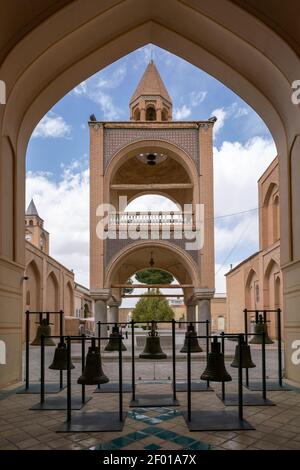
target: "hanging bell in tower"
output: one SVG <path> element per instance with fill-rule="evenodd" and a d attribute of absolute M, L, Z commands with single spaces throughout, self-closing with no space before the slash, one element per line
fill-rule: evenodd
<path fill-rule="evenodd" d="M 81 376 L 78 378 L 77 383 L 84 385 L 93 385 L 104 384 L 109 382 L 109 378 L 105 375 L 102 368 L 101 359 L 99 348 L 95 346 L 95 341 L 92 341 L 92 345 L 89 347 L 86 359 L 84 370 Z"/>
<path fill-rule="evenodd" d="M 52 364 L 49 367 L 49 369 L 58 370 L 68 370 L 67 363 L 67 351 L 66 344 L 63 340 L 59 342 L 59 343 L 55 350 Z M 74 369 L 75 366 L 74 366 L 72 362 L 71 361 L 70 368 L 70 369 Z"/>
<path fill-rule="evenodd" d="M 36 335 L 34 339 L 31 343 L 32 346 L 41 346 L 41 336 L 51 336 L 51 327 L 47 319 L 42 319 L 37 329 Z M 47 346 L 56 346 L 56 344 L 52 338 L 45 338 L 44 341 L 44 345 Z"/>
<path fill-rule="evenodd" d="M 193 324 L 191 323 L 190 323 L 185 334 L 185 339 L 184 344 L 180 351 L 180 353 L 187 353 L 188 351 L 188 337 L 190 338 L 189 340 L 190 352 L 192 353 L 196 353 L 201 352 L 203 351 L 198 342 L 197 335 Z"/>
<path fill-rule="evenodd" d="M 241 367 L 247 369 L 256 367 L 256 366 L 253 362 L 251 356 L 250 346 L 245 342 L 244 337 L 242 341 L 242 342 L 237 345 L 236 344 L 235 352 L 235 356 L 233 361 L 230 366 L 237 368 L 239 367 L 240 350 L 241 348 L 242 354 L 242 362 Z"/>
<path fill-rule="evenodd" d="M 230 376 L 225 367 L 224 355 L 221 351 L 221 345 L 218 341 L 217 337 L 215 337 L 211 343 L 211 351 L 208 355 L 207 365 L 205 370 L 201 376 L 201 380 L 205 380 L 219 382 L 227 382 L 232 380 L 231 376 Z"/>
<path fill-rule="evenodd" d="M 265 335 L 265 344 L 272 344 L 274 343 L 270 338 L 268 334 L 267 324 L 263 320 L 263 316 L 264 315 L 260 314 L 257 323 L 255 323 L 254 330 L 255 335 L 249 342 L 249 344 L 261 344 L 263 343 L 263 339 L 262 334 L 264 331 Z"/>
<path fill-rule="evenodd" d="M 167 358 L 167 356 L 162 350 L 160 344 L 160 337 L 159 337 L 157 332 L 154 328 L 154 324 L 152 321 L 152 327 L 146 339 L 146 343 L 144 349 L 144 350 L 139 356 L 139 358 L 146 359 L 158 359 L 158 360 Z"/>
<path fill-rule="evenodd" d="M 119 331 L 119 328 L 117 324 L 115 324 L 112 329 L 112 333 L 110 335 L 109 340 L 105 348 L 103 349 L 106 351 L 119 351 L 119 342 L 120 342 L 119 338 L 123 336 L 122 335 Z M 121 345 L 121 347 L 122 351 L 126 351 L 127 349 L 122 340 Z"/>

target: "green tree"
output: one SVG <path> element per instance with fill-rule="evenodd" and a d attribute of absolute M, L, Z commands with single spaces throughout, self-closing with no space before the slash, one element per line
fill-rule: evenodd
<path fill-rule="evenodd" d="M 160 321 L 164 320 L 166 321 L 174 319 L 174 313 L 165 297 L 158 297 L 154 295 L 161 292 L 157 289 L 151 289 L 147 295 L 151 296 L 142 296 L 140 300 L 137 303 L 132 313 L 133 321 L 140 321 L 151 322 L 152 320 L 156 321 Z"/>
<path fill-rule="evenodd" d="M 168 272 L 153 268 L 149 268 L 137 273 L 136 274 L 135 276 L 137 281 L 144 284 L 170 284 L 172 283 L 174 279 L 172 275 Z"/>

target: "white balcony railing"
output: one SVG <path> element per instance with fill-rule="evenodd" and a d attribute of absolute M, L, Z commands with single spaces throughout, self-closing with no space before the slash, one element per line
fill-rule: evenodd
<path fill-rule="evenodd" d="M 193 226 L 193 213 L 184 213 L 179 211 L 175 212 L 152 212 L 119 212 L 109 215 L 109 226 L 134 225 L 142 226 L 149 225 L 176 225 Z"/>

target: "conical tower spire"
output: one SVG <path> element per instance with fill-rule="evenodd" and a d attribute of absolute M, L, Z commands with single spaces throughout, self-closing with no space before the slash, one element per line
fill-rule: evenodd
<path fill-rule="evenodd" d="M 172 101 L 163 81 L 153 60 L 151 60 L 146 68 L 144 73 L 129 103 L 131 114 L 131 120 L 163 121 L 172 120 Z"/>
<path fill-rule="evenodd" d="M 31 199 L 30 203 L 26 211 L 26 216 L 38 216 L 39 218 L 39 215 L 33 199 Z"/>

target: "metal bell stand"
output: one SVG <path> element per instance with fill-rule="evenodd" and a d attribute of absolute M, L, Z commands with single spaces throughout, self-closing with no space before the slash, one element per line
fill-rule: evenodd
<path fill-rule="evenodd" d="M 213 391 L 213 390 L 210 386 L 210 385 L 209 381 L 203 382 L 193 382 L 195 381 L 191 382 L 191 388 L 193 392 Z M 206 359 L 207 359 L 209 351 L 209 330 L 210 322 L 211 321 L 208 320 L 204 321 L 197 321 L 187 322 L 189 321 L 184 322 L 180 322 L 180 323 L 185 324 L 205 324 L 206 326 Z M 176 386 L 176 390 L 179 392 L 187 392 L 187 384 L 188 383 L 185 382 L 181 383 L 177 383 Z"/>
<path fill-rule="evenodd" d="M 98 411 L 76 411 L 72 415 L 72 396 L 71 373 L 71 342 L 76 340 L 84 341 L 90 341 L 95 342 L 96 339 L 101 340 L 107 339 L 104 337 L 100 337 L 68 336 L 66 337 L 67 345 L 67 420 L 55 431 L 59 433 L 68 432 L 97 432 L 118 431 L 122 431 L 127 413 L 123 411 L 123 395 L 122 372 L 122 350 L 121 346 L 123 337 L 118 338 L 119 344 L 119 412 L 110 411 L 106 412 Z"/>
<path fill-rule="evenodd" d="M 266 365 L 265 342 L 265 334 L 264 332 L 261 334 L 243 334 L 243 337 L 252 336 L 262 336 L 262 395 L 254 393 L 247 393 L 243 395 L 243 406 L 275 406 L 275 403 L 268 399 L 266 393 L 267 390 L 266 385 Z M 225 406 L 237 406 L 239 402 L 239 394 L 230 392 L 225 394 L 225 382 L 222 382 L 222 393 L 217 393 L 218 398 L 223 402 Z M 221 337 L 222 351 L 225 357 L 225 332 L 220 334 Z M 237 335 L 227 334 L 230 337 Z M 245 371 L 248 371 L 247 367 Z"/>
<path fill-rule="evenodd" d="M 264 323 L 266 323 L 267 319 L 266 317 L 267 313 L 272 313 L 276 314 L 277 318 L 277 347 L 278 369 L 278 382 L 274 380 L 271 380 L 266 383 L 267 390 L 271 391 L 292 390 L 287 385 L 283 384 L 282 375 L 282 349 L 281 326 L 281 310 L 280 308 L 273 310 L 258 310 L 260 309 L 252 310 L 245 309 L 243 310 L 244 314 L 244 328 L 246 336 L 246 342 L 247 344 L 248 324 L 248 313 L 255 313 L 255 322 L 258 323 L 258 319 L 259 313 L 263 313 Z M 249 390 L 258 391 L 262 391 L 263 385 L 260 381 L 254 380 L 249 385 L 249 373 L 246 369 L 246 374 L 245 385 Z"/>
<path fill-rule="evenodd" d="M 118 383 L 110 383 L 110 382 L 106 384 L 98 384 L 97 388 L 95 389 L 93 393 L 118 393 L 119 389 Z M 124 321 L 123 323 L 119 322 L 104 322 L 99 321 L 97 322 L 98 338 L 98 346 L 100 351 L 101 342 L 100 340 L 101 334 L 101 326 L 104 325 L 124 325 Z M 129 393 L 133 390 L 132 389 L 131 383 L 123 383 L 123 393 Z M 107 336 L 106 340 L 109 339 Z"/>
<path fill-rule="evenodd" d="M 45 338 L 59 339 L 61 343 L 65 340 L 66 336 L 47 336 L 41 335 L 41 381 L 40 398 L 40 402 L 30 408 L 30 410 L 67 410 L 67 398 L 64 396 L 49 397 L 45 400 Z M 92 397 L 86 398 L 85 391 L 85 385 L 82 385 L 82 390 L 81 397 L 72 397 L 71 402 L 71 410 L 80 410 L 87 402 L 91 400 Z M 82 343 L 81 368 L 83 373 L 85 361 L 85 335 L 82 335 Z"/>
<path fill-rule="evenodd" d="M 25 388 L 20 389 L 15 393 L 20 394 L 41 394 L 41 383 L 36 383 L 30 384 L 29 371 L 30 373 L 30 325 L 29 321 L 30 319 L 30 315 L 39 315 L 40 325 L 45 314 L 48 322 L 52 314 L 60 316 L 59 320 L 59 324 L 60 336 L 64 335 L 63 334 L 63 318 L 64 314 L 63 310 L 50 312 L 32 312 L 27 310 L 25 313 Z M 50 394 L 56 394 L 63 390 L 65 387 L 63 384 L 63 373 L 64 372 L 60 371 L 60 379 L 59 383 L 49 383 L 45 384 L 45 393 Z"/>
<path fill-rule="evenodd" d="M 135 356 L 134 325 L 139 324 L 146 323 L 144 322 L 135 322 L 133 319 L 131 322 L 132 346 L 132 398 L 129 407 L 155 407 L 176 406 L 180 406 L 176 396 L 176 370 L 175 329 L 176 322 L 174 319 L 170 321 L 156 321 L 155 324 L 162 323 L 172 323 L 172 358 L 173 392 L 172 396 L 160 394 L 158 395 L 151 394 L 151 395 L 144 394 L 140 396 L 136 396 L 135 371 Z"/>
<path fill-rule="evenodd" d="M 238 384 L 239 390 L 238 413 L 224 410 L 192 410 L 191 369 L 191 362 L 190 339 L 188 337 L 187 369 L 187 382 L 188 386 L 187 395 L 187 412 L 184 413 L 185 420 L 190 431 L 216 431 L 239 430 L 253 430 L 254 428 L 249 422 L 244 419 L 243 414 L 243 394 L 242 371 L 242 354 L 241 347 L 243 339 L 243 334 L 238 335 L 237 334 L 240 348 L 239 365 L 239 373 Z M 197 336 L 197 338 L 206 338 L 206 336 Z M 209 340 L 215 337 L 213 336 L 209 336 Z M 224 338 L 230 336 L 224 334 Z"/>

